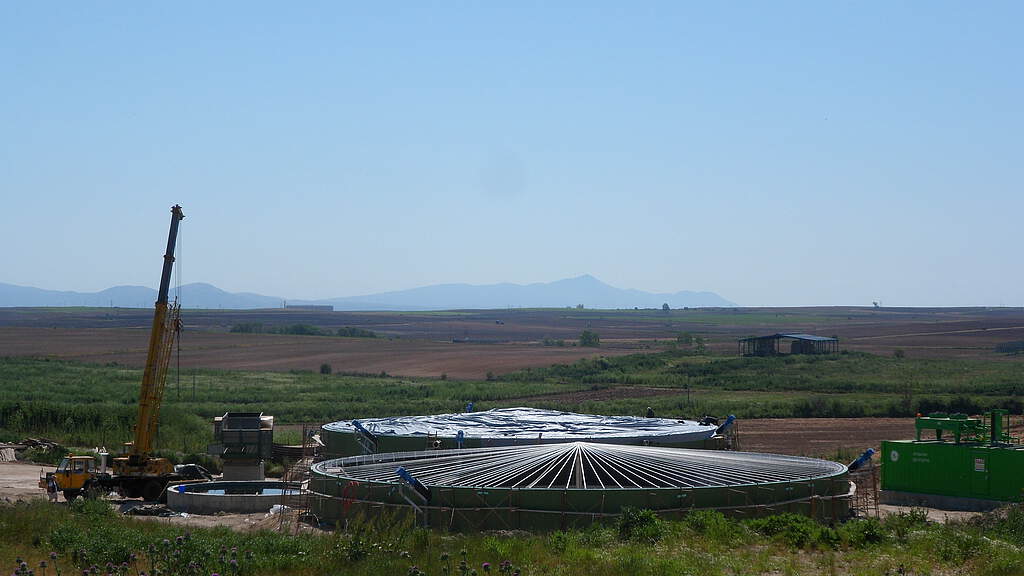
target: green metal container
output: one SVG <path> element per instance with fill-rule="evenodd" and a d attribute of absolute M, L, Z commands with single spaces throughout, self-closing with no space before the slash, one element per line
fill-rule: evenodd
<path fill-rule="evenodd" d="M 1001 501 L 1022 501 L 1024 494 L 1024 447 L 1017 445 L 931 441 L 886 441 L 882 443 L 882 490 Z"/>

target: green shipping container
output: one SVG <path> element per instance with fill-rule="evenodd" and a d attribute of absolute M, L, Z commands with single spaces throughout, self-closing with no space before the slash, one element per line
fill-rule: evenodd
<path fill-rule="evenodd" d="M 1001 501 L 1024 501 L 1024 447 L 1017 445 L 994 445 L 978 443 L 957 443 L 941 441 L 883 441 L 882 446 L 882 490 Z"/>

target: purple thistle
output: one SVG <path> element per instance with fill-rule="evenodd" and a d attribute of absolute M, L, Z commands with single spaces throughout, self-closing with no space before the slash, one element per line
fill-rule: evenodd
<path fill-rule="evenodd" d="M 489 572 L 491 568 L 491 564 L 489 562 L 485 562 L 482 564 L 482 568 L 485 572 Z"/>

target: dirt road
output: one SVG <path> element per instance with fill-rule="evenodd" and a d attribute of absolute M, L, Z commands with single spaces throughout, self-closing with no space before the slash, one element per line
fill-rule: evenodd
<path fill-rule="evenodd" d="M 38 487 L 38 479 L 42 473 L 54 471 L 54 467 L 22 463 L 0 463 L 0 500 L 9 501 L 17 501 L 46 496 L 45 491 Z"/>

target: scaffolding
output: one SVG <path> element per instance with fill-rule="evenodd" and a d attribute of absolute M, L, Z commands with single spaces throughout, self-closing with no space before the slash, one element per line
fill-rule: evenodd
<path fill-rule="evenodd" d="M 297 535 L 302 521 L 312 521 L 319 523 L 312 509 L 312 495 L 309 487 L 311 476 L 311 469 L 316 460 L 317 454 L 317 443 L 313 437 L 319 429 L 318 425 L 305 423 L 302 426 L 302 433 L 301 454 L 300 458 L 286 467 L 282 479 L 286 483 L 282 489 L 280 507 L 278 514 L 278 531 L 283 532 L 291 528 Z"/>
<path fill-rule="evenodd" d="M 859 468 L 849 472 L 849 479 L 854 485 L 853 497 L 851 501 L 851 511 L 853 515 L 865 517 L 879 517 L 879 467 L 875 465 L 874 461 L 869 460 L 866 464 Z"/>

